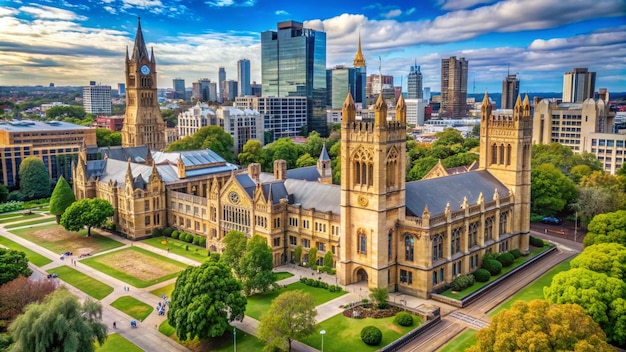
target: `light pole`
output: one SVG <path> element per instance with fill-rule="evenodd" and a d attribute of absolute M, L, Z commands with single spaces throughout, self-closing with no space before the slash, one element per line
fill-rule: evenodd
<path fill-rule="evenodd" d="M 321 352 L 325 351 L 324 350 L 324 336 L 326 333 L 326 331 L 325 330 L 321 330 L 320 333 L 322 337 L 321 350 Z"/>
<path fill-rule="evenodd" d="M 236 328 L 233 327 L 234 343 L 234 352 L 236 352 Z"/>

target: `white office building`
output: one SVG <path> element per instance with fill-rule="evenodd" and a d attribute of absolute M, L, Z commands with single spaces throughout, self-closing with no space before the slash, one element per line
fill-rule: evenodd
<path fill-rule="evenodd" d="M 211 125 L 216 125 L 215 111 L 205 103 L 198 102 L 195 106 L 183 112 L 178 115 L 178 122 L 177 126 L 178 130 L 178 138 L 181 138 L 195 134 L 200 128 Z"/>
<path fill-rule="evenodd" d="M 286 97 L 272 97 L 237 97 L 234 106 L 243 110 L 248 109 L 257 111 L 263 116 L 264 120 L 263 127 L 269 136 L 266 142 L 272 142 L 283 137 L 295 137 L 300 135 L 303 127 L 307 125 L 307 98 L 294 96 Z"/>
<path fill-rule="evenodd" d="M 250 109 L 239 109 L 235 107 L 221 106 L 216 112 L 217 123 L 234 138 L 234 151 L 235 155 L 241 152 L 246 142 L 251 139 L 258 140 L 263 146 L 264 142 L 263 116 L 258 111 Z"/>
<path fill-rule="evenodd" d="M 112 113 L 111 90 L 111 86 L 97 85 L 95 81 L 91 81 L 89 86 L 83 86 L 83 105 L 86 113 L 101 115 L 109 115 Z"/>

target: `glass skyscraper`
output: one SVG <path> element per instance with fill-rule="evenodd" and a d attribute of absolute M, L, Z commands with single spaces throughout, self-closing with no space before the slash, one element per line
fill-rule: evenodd
<path fill-rule="evenodd" d="M 407 96 L 408 99 L 422 99 L 423 95 L 422 86 L 422 74 L 420 70 L 420 66 L 416 65 L 415 66 L 411 66 L 407 82 L 407 87 L 408 91 Z"/>
<path fill-rule="evenodd" d="M 246 96 L 251 95 L 250 80 L 250 61 L 247 59 L 242 59 L 237 62 L 238 86 L 238 96 Z"/>
<path fill-rule="evenodd" d="M 317 131 L 323 136 L 327 136 L 326 107 L 327 97 L 326 74 L 326 33 L 303 27 L 302 22 L 290 21 L 278 22 L 278 31 L 266 31 L 261 33 L 262 55 L 262 90 L 264 96 L 275 96 L 279 97 L 298 96 L 307 97 L 307 123 L 309 131 L 313 130 Z"/>

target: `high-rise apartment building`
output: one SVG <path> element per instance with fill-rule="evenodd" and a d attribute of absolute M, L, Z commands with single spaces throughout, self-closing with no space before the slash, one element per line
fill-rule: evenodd
<path fill-rule="evenodd" d="M 247 59 L 242 59 L 237 62 L 238 86 L 238 96 L 246 96 L 251 95 L 250 80 L 250 61 Z"/>
<path fill-rule="evenodd" d="M 307 125 L 307 107 L 308 99 L 302 96 L 282 97 L 255 97 L 249 96 L 247 97 L 237 97 L 234 106 L 242 110 L 248 109 L 258 111 L 264 118 L 264 123 L 263 127 L 266 134 L 265 143 L 270 143 L 280 138 L 287 137 L 295 137 L 301 135 L 302 128 Z"/>
<path fill-rule="evenodd" d="M 90 85 L 83 87 L 83 105 L 86 113 L 105 115 L 110 115 L 112 111 L 111 94 L 111 87 L 103 85 L 96 85 L 96 82 L 92 81 L 91 80 Z"/>
<path fill-rule="evenodd" d="M 574 68 L 572 72 L 566 72 L 564 75 L 562 101 L 574 103 L 577 102 L 582 102 L 589 98 L 594 98 L 596 72 L 589 72 L 587 68 Z"/>
<path fill-rule="evenodd" d="M 339 65 L 331 69 L 327 69 L 327 82 L 328 100 L 327 105 L 332 109 L 341 109 L 344 101 L 349 92 L 355 92 L 360 91 L 364 96 L 364 91 L 363 86 L 359 84 L 362 77 L 360 68 L 354 68 L 346 67 L 342 65 Z M 364 103 L 364 97 L 359 97 L 361 101 L 357 103 Z"/>
<path fill-rule="evenodd" d="M 255 110 L 247 109 L 240 109 L 230 106 L 223 106 L 216 110 L 216 116 L 217 124 L 233 137 L 234 145 L 234 151 L 235 155 L 239 154 L 248 140 L 258 140 L 263 146 L 264 142 L 264 116 Z"/>
<path fill-rule="evenodd" d="M 219 101 L 222 102 L 223 100 L 225 88 L 223 84 L 223 83 L 226 79 L 226 72 L 224 67 L 219 67 L 218 76 L 218 80 L 219 92 L 218 97 L 219 95 Z"/>
<path fill-rule="evenodd" d="M 225 80 L 223 83 L 223 97 L 222 95 L 223 102 L 233 102 L 238 95 L 238 82 L 233 80 Z"/>
<path fill-rule="evenodd" d="M 441 94 L 442 100 L 440 110 L 440 115 L 444 117 L 461 118 L 466 116 L 467 112 L 467 91 L 468 69 L 468 62 L 464 57 L 457 60 L 456 55 L 446 59 L 442 59 L 441 66 Z"/>
<path fill-rule="evenodd" d="M 323 136 L 327 136 L 326 109 L 327 96 L 326 73 L 326 33 L 303 27 L 302 22 L 290 21 L 278 22 L 278 31 L 266 31 L 261 33 L 262 57 L 262 90 L 264 96 L 286 97 L 291 96 L 302 96 L 307 98 L 307 123 L 309 131 L 316 130 Z"/>
<path fill-rule="evenodd" d="M 174 98 L 177 99 L 185 99 L 185 83 L 184 79 L 180 78 L 174 78 L 173 80 Z"/>
<path fill-rule="evenodd" d="M 393 88 L 394 80 L 393 76 L 389 75 L 372 74 L 372 75 L 367 76 L 366 81 L 366 96 L 370 97 L 371 96 L 377 96 L 382 90 L 386 88 L 390 89 Z"/>
<path fill-rule="evenodd" d="M 430 102 L 431 96 L 431 91 L 430 87 L 424 87 L 423 90 L 423 98 L 426 102 Z"/>
<path fill-rule="evenodd" d="M 519 94 L 519 87 L 520 81 L 517 77 L 517 74 L 508 74 L 505 80 L 503 80 L 502 84 L 501 105 L 501 109 L 513 109 L 516 99 Z"/>
<path fill-rule="evenodd" d="M 407 80 L 407 99 L 423 99 L 422 82 L 423 78 L 420 70 L 420 66 L 416 65 L 415 66 L 411 66 L 409 74 Z"/>

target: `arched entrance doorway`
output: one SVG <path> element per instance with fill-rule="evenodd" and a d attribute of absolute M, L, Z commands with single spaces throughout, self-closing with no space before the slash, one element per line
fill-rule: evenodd
<path fill-rule="evenodd" d="M 366 281 L 367 283 L 368 279 L 368 275 L 366 271 L 364 269 L 360 268 L 361 269 L 358 269 L 356 274 L 357 276 L 357 282 Z"/>

